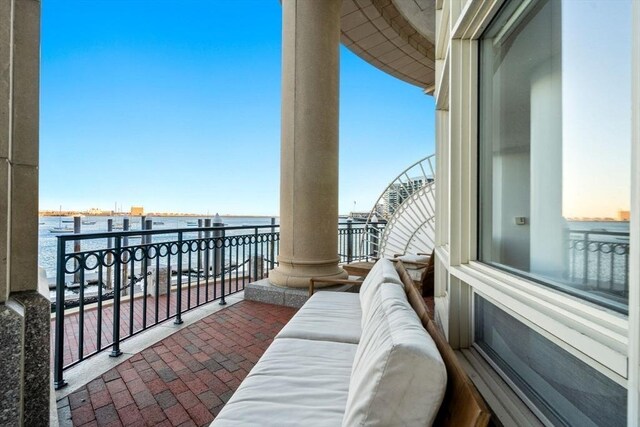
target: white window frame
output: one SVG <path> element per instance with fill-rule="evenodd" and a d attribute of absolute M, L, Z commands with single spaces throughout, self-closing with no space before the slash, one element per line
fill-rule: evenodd
<path fill-rule="evenodd" d="M 448 118 L 446 124 L 438 120 L 437 149 L 440 163 L 437 179 L 448 187 L 448 197 L 439 197 L 438 216 L 448 218 L 438 224 L 436 276 L 436 320 L 442 325 L 453 348 L 469 348 L 473 343 L 473 292 L 480 294 L 604 375 L 629 389 L 628 414 L 629 426 L 640 424 L 640 303 L 640 196 L 640 0 L 633 0 L 633 75 L 632 160 L 631 215 L 629 273 L 629 316 L 624 315 L 477 261 L 477 194 L 478 136 L 477 129 L 478 107 L 478 39 L 506 0 L 469 0 L 465 2 L 444 0 L 437 16 L 439 28 L 438 55 L 440 76 L 435 91 L 437 115 Z M 448 25 L 450 38 L 443 44 L 444 25 Z M 594 83 L 593 90 L 601 90 Z"/>

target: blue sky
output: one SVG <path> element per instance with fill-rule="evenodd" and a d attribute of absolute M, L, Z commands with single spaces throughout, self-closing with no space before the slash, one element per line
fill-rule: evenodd
<path fill-rule="evenodd" d="M 279 206 L 281 7 L 277 0 L 227 1 L 187 0 L 50 0 L 43 2 L 42 31 L 40 170 L 40 209 L 87 209 L 93 207 L 112 209 L 116 202 L 126 210 L 132 205 L 143 205 L 147 211 L 278 215 Z M 358 210 L 368 210 L 389 181 L 406 166 L 434 151 L 434 101 L 418 88 L 391 77 L 341 47 L 340 152 L 340 213 L 348 213 L 356 200 Z"/>

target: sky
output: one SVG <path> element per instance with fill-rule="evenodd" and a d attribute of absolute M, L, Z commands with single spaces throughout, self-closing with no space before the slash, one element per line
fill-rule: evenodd
<path fill-rule="evenodd" d="M 563 181 L 563 216 L 568 217 L 606 217 L 617 218 L 619 210 L 629 210 L 630 203 L 631 113 L 631 0 L 609 2 L 595 1 L 562 3 L 562 67 Z M 597 34 L 586 43 L 584 37 L 585 32 Z"/>
<path fill-rule="evenodd" d="M 40 157 L 40 210 L 114 209 L 116 203 L 125 211 L 140 204 L 149 212 L 213 213 L 243 215 L 279 215 L 280 137 L 281 7 L 278 0 L 48 0 L 42 4 L 42 35 Z M 355 210 L 368 211 L 389 182 L 407 166 L 435 151 L 434 99 L 418 88 L 388 75 L 341 47 L 340 102 L 340 214 Z"/>

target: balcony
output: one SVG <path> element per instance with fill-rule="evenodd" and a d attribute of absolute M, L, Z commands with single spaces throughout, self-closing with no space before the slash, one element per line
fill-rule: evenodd
<path fill-rule="evenodd" d="M 88 382 L 58 401 L 58 414 L 61 426 L 72 425 L 132 425 L 206 425 L 211 422 L 271 342 L 273 338 L 298 309 L 278 306 L 233 298 L 227 307 L 196 321 L 141 351 L 118 358 L 122 362 L 98 376 L 87 378 Z"/>
<path fill-rule="evenodd" d="M 146 230 L 62 235 L 57 237 L 57 269 L 52 306 L 52 343 L 54 382 L 57 389 L 65 387 L 64 371 L 101 352 L 108 351 L 113 358 L 121 355 L 121 342 L 159 324 L 173 320 L 174 325 L 180 325 L 184 314 L 215 301 L 224 306 L 228 297 L 244 290 L 249 283 L 264 279 L 276 265 L 279 252 L 279 226 L 273 220 L 271 225 L 241 226 L 229 227 L 221 226 L 197 228 L 151 230 L 151 220 L 146 220 Z M 368 235 L 377 236 L 384 232 L 385 222 L 371 224 L 349 220 L 339 224 L 337 252 L 344 263 L 360 260 L 367 260 L 377 255 L 377 247 L 365 240 Z"/>
<path fill-rule="evenodd" d="M 59 237 L 54 305 L 44 299 L 36 290 L 39 146 L 40 1 L 10 0 L 0 5 L 0 52 L 2 117 L 4 173 L 1 196 L 4 215 L 0 232 L 0 299 L 2 376 L 7 379 L 2 391 L 0 424 L 43 424 L 50 409 L 58 409 L 63 423 L 81 425 L 206 425 L 217 413 L 295 309 L 244 300 L 247 284 L 266 277 L 276 285 L 299 292 L 318 271 L 324 277 L 345 278 L 341 263 L 378 256 L 389 257 L 427 241 L 435 259 L 435 302 L 431 307 L 437 323 L 498 420 L 503 425 L 639 425 L 640 308 L 638 238 L 639 188 L 631 184 L 629 203 L 618 206 L 630 231 L 565 226 L 567 217 L 609 219 L 610 215 L 563 215 L 564 178 L 578 162 L 590 178 L 576 181 L 577 196 L 588 198 L 604 180 L 593 178 L 601 169 L 577 161 L 563 149 L 564 125 L 591 108 L 632 114 L 614 127 L 628 131 L 631 136 L 598 138 L 605 149 L 595 150 L 576 144 L 574 154 L 585 154 L 593 162 L 619 153 L 618 161 L 596 164 L 638 172 L 638 111 L 626 105 L 640 105 L 640 7 L 638 2 L 595 2 L 589 19 L 580 18 L 581 2 L 541 1 L 403 0 L 282 1 L 283 30 L 280 212 L 282 224 L 242 227 L 205 226 L 194 229 L 124 231 Z M 439 185 L 437 194 L 415 187 L 412 175 L 396 186 L 388 201 L 429 199 L 424 212 L 398 206 L 385 213 L 406 213 L 406 223 L 391 217 L 385 227 L 354 223 L 338 225 L 338 164 L 339 42 L 367 62 L 435 97 L 436 158 L 428 178 Z M 600 31 L 588 46 L 567 43 L 573 27 L 578 39 L 606 22 L 609 30 L 626 30 L 614 40 L 608 40 L 609 31 Z M 605 81 L 598 95 L 607 96 L 606 107 L 569 96 L 590 94 L 593 81 Z M 49 364 L 57 390 L 58 408 L 48 406 Z M 605 131 L 612 120 L 590 120 L 578 129 Z M 630 140 L 631 155 L 619 148 Z M 599 52 L 601 60 L 594 62 L 590 52 Z M 614 73 L 598 67 L 613 64 Z M 583 80 L 580 90 L 567 89 Z M 569 53 L 584 59 L 572 63 Z M 394 154 L 392 144 L 382 157 Z"/>

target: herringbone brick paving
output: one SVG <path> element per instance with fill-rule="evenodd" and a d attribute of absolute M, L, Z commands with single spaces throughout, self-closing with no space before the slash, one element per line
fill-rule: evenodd
<path fill-rule="evenodd" d="M 137 354 L 89 383 L 68 397 L 74 426 L 200 426 L 209 424 L 225 404 L 280 330 L 295 313 L 297 309 L 249 301 L 242 301 L 201 320 Z"/>

